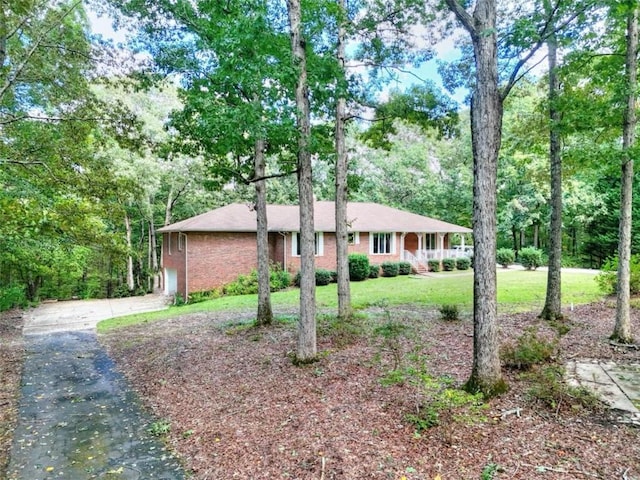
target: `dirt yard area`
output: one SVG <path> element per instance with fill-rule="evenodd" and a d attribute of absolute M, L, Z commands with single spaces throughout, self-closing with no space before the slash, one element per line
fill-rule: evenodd
<path fill-rule="evenodd" d="M 167 439 L 196 479 L 402 479 L 411 480 L 456 479 L 640 479 L 640 429 L 615 422 L 617 416 L 605 408 L 583 406 L 593 399 L 579 392 L 567 390 L 559 379 L 561 368 L 539 367 L 532 372 L 504 370 L 511 390 L 483 406 L 441 386 L 457 387 L 470 375 L 473 327 L 469 317 L 453 323 L 441 320 L 437 311 L 415 308 L 370 309 L 355 325 L 338 326 L 327 317 L 319 321 L 320 361 L 306 366 L 295 366 L 291 360 L 295 347 L 295 315 L 281 315 L 274 327 L 251 328 L 251 313 L 198 314 L 121 330 L 100 337 L 112 356 L 153 413 L 171 428 Z M 556 366 L 575 359 L 606 359 L 622 363 L 640 363 L 640 351 L 611 345 L 607 338 L 613 329 L 613 306 L 600 303 L 575 308 L 553 355 Z M 501 341 L 511 344 L 529 327 L 542 337 L 552 341 L 557 329 L 536 318 L 536 312 L 501 317 Z M 633 311 L 633 331 L 640 336 L 640 312 Z"/>
<path fill-rule="evenodd" d="M 23 318 L 23 311 L 8 311 L 0 313 L 0 478 L 5 478 L 5 472 L 8 465 L 13 433 L 17 416 L 17 403 L 20 390 L 22 367 L 24 356 L 24 343 L 22 334 Z"/>

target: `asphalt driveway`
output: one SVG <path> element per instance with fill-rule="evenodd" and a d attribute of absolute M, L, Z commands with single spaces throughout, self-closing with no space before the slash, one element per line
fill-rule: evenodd
<path fill-rule="evenodd" d="M 25 320 L 24 332 L 27 352 L 24 365 L 18 423 L 14 435 L 8 474 L 9 480 L 80 480 L 97 478 L 182 480 L 185 476 L 179 461 L 168 451 L 162 439 L 151 435 L 150 426 L 161 424 L 161 419 L 154 419 L 144 409 L 96 338 L 95 327 L 98 321 L 116 316 L 166 308 L 164 297 L 150 296 L 122 299 L 47 303 L 33 310 Z"/>

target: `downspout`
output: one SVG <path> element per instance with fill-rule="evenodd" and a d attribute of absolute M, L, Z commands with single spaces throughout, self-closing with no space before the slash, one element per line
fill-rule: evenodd
<path fill-rule="evenodd" d="M 188 294 L 189 290 L 188 285 L 188 277 L 189 279 L 188 272 L 188 244 L 187 240 L 188 238 L 187 234 L 183 234 L 184 236 L 184 244 L 185 266 L 185 296 L 184 301 L 187 302 L 188 300 Z"/>
<path fill-rule="evenodd" d="M 167 295 L 166 281 L 165 276 L 166 278 L 166 274 L 164 264 L 164 259 L 165 239 L 165 235 L 163 232 L 162 237 L 160 257 L 160 269 L 161 273 L 162 291 L 164 295 Z"/>

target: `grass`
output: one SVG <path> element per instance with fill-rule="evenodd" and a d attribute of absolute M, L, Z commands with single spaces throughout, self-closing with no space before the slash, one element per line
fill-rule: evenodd
<path fill-rule="evenodd" d="M 361 309 L 384 302 L 389 305 L 417 304 L 436 308 L 444 304 L 458 306 L 463 313 L 471 311 L 473 302 L 473 272 L 469 270 L 464 272 L 445 272 L 426 277 L 401 276 L 390 278 L 380 278 L 351 283 L 352 304 L 355 309 Z M 541 309 L 544 303 L 547 273 L 543 271 L 497 270 L 499 312 L 514 312 Z M 170 318 L 189 313 L 255 309 L 257 304 L 257 295 L 246 295 L 221 298 L 200 303 L 178 307 L 172 307 L 166 310 L 122 317 L 106 320 L 98 324 L 98 332 L 104 332 L 125 326 Z M 574 272 L 562 272 L 563 304 L 583 304 L 598 300 L 602 297 L 592 273 Z M 337 289 L 335 283 L 327 286 L 316 288 L 316 304 L 321 309 L 337 308 Z M 299 289 L 291 289 L 287 291 L 272 293 L 272 302 L 274 309 L 295 308 L 299 301 Z"/>

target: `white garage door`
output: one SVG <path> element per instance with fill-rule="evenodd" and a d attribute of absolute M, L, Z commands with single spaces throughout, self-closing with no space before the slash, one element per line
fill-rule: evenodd
<path fill-rule="evenodd" d="M 165 268 L 165 295 L 174 295 L 177 291 L 177 270 L 175 269 Z"/>

